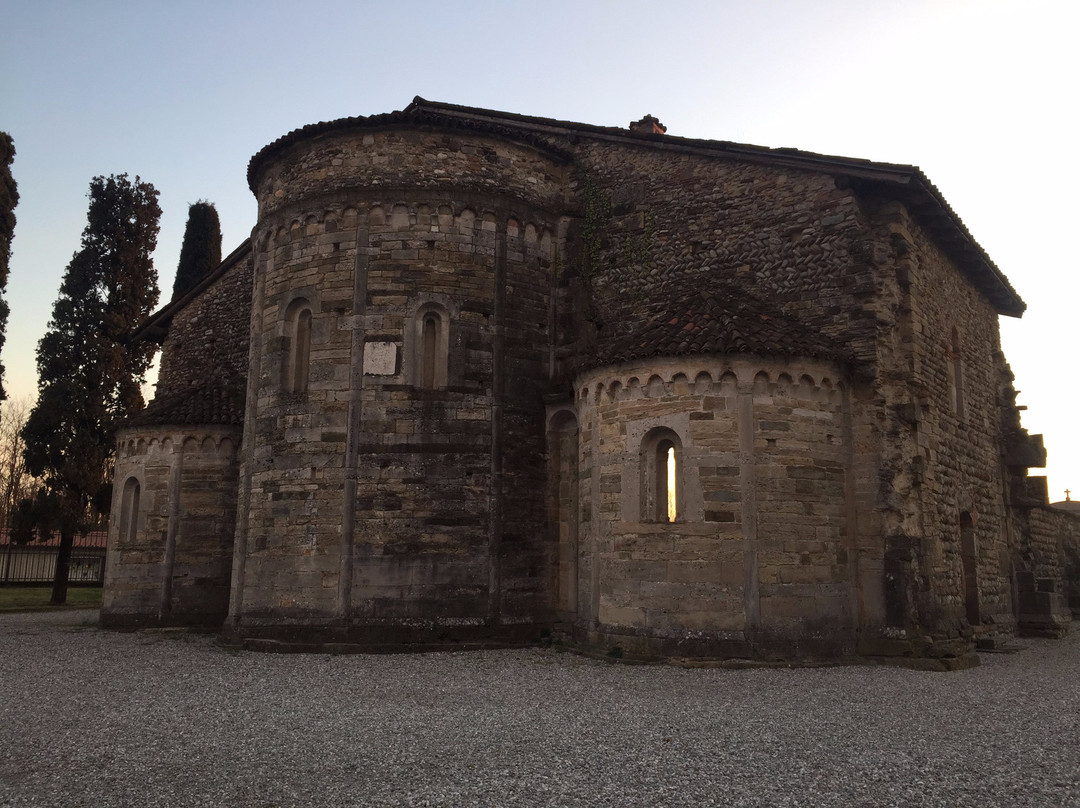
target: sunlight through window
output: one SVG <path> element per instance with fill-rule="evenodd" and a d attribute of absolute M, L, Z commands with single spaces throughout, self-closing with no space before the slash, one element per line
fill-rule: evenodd
<path fill-rule="evenodd" d="M 669 523 L 676 521 L 676 471 L 675 450 L 673 446 L 668 447 L 666 461 L 667 487 L 667 515 Z"/>

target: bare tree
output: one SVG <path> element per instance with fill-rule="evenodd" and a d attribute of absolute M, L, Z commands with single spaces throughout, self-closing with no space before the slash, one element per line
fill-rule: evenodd
<path fill-rule="evenodd" d="M 38 481 L 30 475 L 26 468 L 23 454 L 24 442 L 21 433 L 31 410 L 32 400 L 28 397 L 7 400 L 0 412 L 0 527 L 5 528 L 11 526 L 11 517 L 19 502 L 33 498 L 39 485 Z"/>

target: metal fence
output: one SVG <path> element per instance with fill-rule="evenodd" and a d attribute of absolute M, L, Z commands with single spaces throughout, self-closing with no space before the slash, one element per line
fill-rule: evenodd
<path fill-rule="evenodd" d="M 59 533 L 54 534 L 46 541 L 37 541 L 26 544 L 15 544 L 11 542 L 6 528 L 0 528 L 0 586 L 8 584 L 52 584 L 55 573 L 60 541 Z M 68 581 L 70 585 L 102 585 L 104 578 L 107 531 L 92 531 L 84 535 L 75 535 L 69 564 Z"/>

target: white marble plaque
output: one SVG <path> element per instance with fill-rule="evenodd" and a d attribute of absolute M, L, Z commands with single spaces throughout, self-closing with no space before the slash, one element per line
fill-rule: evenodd
<path fill-rule="evenodd" d="M 366 342 L 364 348 L 364 375 L 391 376 L 396 374 L 397 366 L 397 350 L 398 344 L 394 342 Z"/>

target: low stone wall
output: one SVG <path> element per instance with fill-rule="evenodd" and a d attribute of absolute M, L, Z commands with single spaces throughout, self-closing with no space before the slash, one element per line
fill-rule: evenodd
<path fill-rule="evenodd" d="M 1028 546 L 1029 550 L 1026 567 L 1018 571 L 1020 599 L 1019 629 L 1024 634 L 1038 636 L 1060 636 L 1064 634 L 1072 617 L 1080 617 L 1080 514 L 1048 506 L 1032 507 L 1027 514 Z"/>

